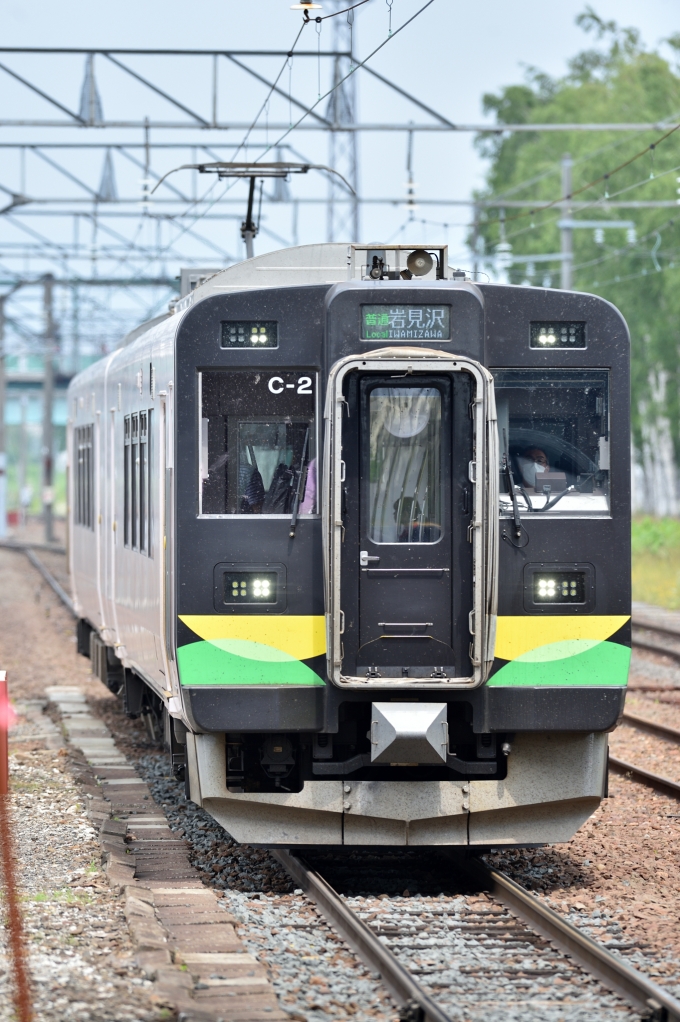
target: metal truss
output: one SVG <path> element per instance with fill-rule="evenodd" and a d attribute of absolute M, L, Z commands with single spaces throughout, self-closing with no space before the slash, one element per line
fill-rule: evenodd
<path fill-rule="evenodd" d="M 151 191 L 166 171 L 182 163 L 271 157 L 271 136 L 287 132 L 301 114 L 306 118 L 296 129 L 311 146 L 328 145 L 328 164 L 350 183 L 355 195 L 333 176 L 302 189 L 280 179 L 266 184 L 258 230 L 280 246 L 298 242 L 298 219 L 308 207 L 325 206 L 327 239 L 359 239 L 359 210 L 369 205 L 409 209 L 408 196 L 361 196 L 357 136 L 369 132 L 401 132 L 411 139 L 417 132 L 636 130 L 665 127 L 651 124 L 504 125 L 501 129 L 482 124 L 458 124 L 373 68 L 356 65 L 352 24 L 343 13 L 332 20 L 332 45 L 327 49 L 279 50 L 109 49 L 0 47 L 0 79 L 14 117 L 0 117 L 2 160 L 0 180 L 0 286 L 41 281 L 48 272 L 54 276 L 57 295 L 55 307 L 62 343 L 99 348 L 102 336 L 110 337 L 113 322 L 135 321 L 159 311 L 174 294 L 179 266 L 227 265 L 243 256 L 231 233 L 227 243 L 221 226 L 244 218 L 245 198 L 238 190 L 205 188 L 186 173 L 164 181 L 152 197 Z M 372 80 L 412 108 L 420 120 L 360 121 L 356 113 L 359 70 L 363 81 Z M 41 336 L 41 310 L 32 296 L 36 289 L 24 286 L 13 295 L 7 317 L 8 342 Z M 531 203 L 418 197 L 419 207 L 526 207 Z M 316 94 L 316 76 L 323 66 L 325 79 L 337 87 L 323 108 L 306 97 Z M 289 137 L 276 148 L 276 159 L 320 162 L 299 151 Z M 238 96 L 266 100 L 265 114 L 249 120 Z M 291 209 L 291 229 L 282 231 L 276 210 Z M 271 59 L 296 68 L 277 77 L 271 72 Z M 610 207 L 635 208 L 635 204 L 609 203 Z"/>
<path fill-rule="evenodd" d="M 60 118 L 0 118 L 0 127 L 71 127 L 177 129 L 198 128 L 241 131 L 251 128 L 249 122 L 220 119 L 218 108 L 218 70 L 221 57 L 268 87 L 273 83 L 244 61 L 259 57 L 276 57 L 284 59 L 292 55 L 283 50 L 106 49 L 0 47 L 0 55 L 47 55 L 78 56 L 86 58 L 86 72 L 78 111 L 5 62 L 0 62 L 0 70 L 64 115 Z M 670 126 L 669 122 L 561 123 L 508 123 L 500 127 L 482 123 L 455 123 L 371 68 L 364 66 L 363 70 L 431 116 L 434 121 L 417 123 L 373 122 L 359 123 L 347 121 L 336 106 L 330 105 L 326 117 L 311 111 L 308 105 L 286 93 L 285 89 L 274 87 L 275 92 L 310 114 L 311 122 L 296 129 L 308 131 L 328 130 L 352 132 L 397 131 L 521 132 L 526 131 L 626 131 L 659 130 Z M 105 118 L 95 79 L 95 57 L 102 58 L 187 116 L 180 121 L 155 118 Z M 131 66 L 121 57 L 136 57 L 204 58 L 212 64 L 210 92 L 203 112 L 196 111 L 189 104 Z M 295 51 L 295 58 L 331 59 L 335 61 L 351 61 L 353 57 L 349 49 Z M 271 121 L 269 130 L 284 131 L 291 126 L 283 121 Z"/>

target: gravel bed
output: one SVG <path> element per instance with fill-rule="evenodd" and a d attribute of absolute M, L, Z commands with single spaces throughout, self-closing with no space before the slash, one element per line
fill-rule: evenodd
<path fill-rule="evenodd" d="M 12 816 L 29 967 L 33 990 L 35 1018 L 43 1022 L 61 1022 L 70 1018 L 79 1022 L 156 1022 L 172 1015 L 151 993 L 152 984 L 143 978 L 133 961 L 133 950 L 120 900 L 114 896 L 101 869 L 98 838 L 85 813 L 82 798 L 70 772 L 64 750 L 20 750 L 10 757 Z M 14 1019 L 5 927 L 0 932 L 0 1019 Z"/>
<path fill-rule="evenodd" d="M 609 736 L 609 747 L 612 755 L 629 763 L 637 765 L 669 779 L 680 782 L 680 744 L 672 740 L 651 734 L 624 723 L 613 733 Z"/>
<path fill-rule="evenodd" d="M 203 881 L 224 893 L 224 906 L 239 922 L 236 932 L 247 948 L 266 966 L 283 1008 L 295 1019 L 334 1019 L 348 1014 L 355 1020 L 394 1020 L 396 1008 L 380 983 L 379 976 L 370 972 L 327 925 L 314 906 L 293 884 L 287 873 L 265 850 L 239 844 L 208 814 L 185 797 L 184 788 L 171 774 L 169 757 L 163 753 L 146 754 L 136 758 L 135 765 L 149 786 L 156 801 L 163 809 L 174 832 L 188 841 L 191 864 L 200 870 Z"/>
<path fill-rule="evenodd" d="M 13 827 L 18 860 L 18 882 L 24 915 L 37 1021 L 54 1022 L 75 1018 L 79 1022 L 155 1022 L 172 1016 L 133 964 L 133 951 L 120 899 L 114 896 L 100 868 L 100 845 L 86 815 L 76 781 L 78 766 L 62 749 L 61 733 L 40 710 L 48 684 L 77 685 L 91 697 L 100 697 L 108 690 L 90 675 L 89 662 L 76 654 L 73 618 L 21 553 L 0 549 L 0 667 L 8 672 L 9 693 L 20 716 L 10 732 L 10 777 Z M 0 1019 L 13 1019 L 5 927 L 0 929 Z"/>
<path fill-rule="evenodd" d="M 629 691 L 644 690 L 654 687 L 665 690 L 663 700 L 680 704 L 680 663 L 673 658 L 637 648 L 633 648 L 628 683 Z"/>
<path fill-rule="evenodd" d="M 648 719 L 680 730 L 680 699 L 675 703 L 671 703 L 660 694 L 647 692 L 643 693 L 628 691 L 625 706 L 626 711 Z"/>
<path fill-rule="evenodd" d="M 489 1017 L 498 1022 L 582 1022 L 639 1019 L 640 1015 L 565 958 L 561 952 L 534 935 L 501 906 L 484 895 L 428 898 L 416 896 L 383 898 L 363 897 L 347 898 L 347 904 L 380 935 L 385 944 L 428 990 L 438 1005 L 456 1022 L 488 1022 Z"/>
<path fill-rule="evenodd" d="M 75 627 L 73 618 L 39 574 L 20 552 L 0 548 L 0 622 L 0 665 L 7 671 L 10 697 L 21 700 L 45 697 L 45 687 L 52 685 L 77 685 L 90 697 L 103 696 L 108 690 L 91 674 L 89 661 L 76 653 Z"/>
<path fill-rule="evenodd" d="M 356 1020 L 396 1019 L 396 1007 L 380 983 L 378 974 L 369 972 L 322 919 L 312 904 L 299 890 L 287 895 L 247 894 L 232 890 L 225 892 L 224 900 L 229 910 L 240 922 L 236 929 L 247 948 L 266 965 L 282 1006 L 293 1018 L 322 1020 L 350 1016 Z"/>
<path fill-rule="evenodd" d="M 636 950 L 625 954 L 626 960 L 667 987 L 676 997 L 680 997 L 680 853 L 680 802 L 630 780 L 611 774 L 609 785 L 609 796 L 570 842 L 542 848 L 497 851 L 485 857 L 488 863 L 502 869 L 514 879 L 547 900 L 552 907 L 578 925 L 592 928 L 593 935 L 602 940 L 607 932 L 616 933 L 618 942 L 635 946 Z"/>
<path fill-rule="evenodd" d="M 172 829 L 179 836 L 184 836 L 189 843 L 191 863 L 200 871 L 203 880 L 220 890 L 230 889 L 241 892 L 288 893 L 293 889 L 292 881 L 283 868 L 264 850 L 238 844 L 208 813 L 186 798 L 183 785 L 171 775 L 169 756 L 161 753 L 143 755 L 135 760 L 136 768 L 147 783 L 156 802 L 163 808 Z"/>
<path fill-rule="evenodd" d="M 46 684 L 78 684 L 89 696 L 129 756 L 139 760 L 175 830 L 183 831 L 205 882 L 223 890 L 225 906 L 242 920 L 238 934 L 269 967 L 288 1011 L 303 1020 L 348 1015 L 394 1019 L 394 1008 L 383 1000 L 380 985 L 327 929 L 307 899 L 291 891 L 290 879 L 264 851 L 237 845 L 208 815 L 184 799 L 183 787 L 171 777 L 167 757 L 157 755 L 140 722 L 126 722 L 117 703 L 89 673 L 89 662 L 76 655 L 72 619 L 20 554 L 0 550 L 4 586 L 0 588 L 0 662 L 9 669 L 10 691 L 26 698 L 40 698 Z M 78 794 L 57 750 L 45 750 L 40 741 L 12 769 L 38 771 L 20 780 L 50 789 L 50 796 L 17 790 L 21 811 L 16 820 L 32 873 L 26 911 L 31 933 L 31 970 L 39 980 L 37 1016 L 41 1019 L 159 1019 L 167 1016 L 161 1006 L 153 1006 L 131 963 L 127 932 L 118 903 L 97 871 L 98 847 L 82 830 L 79 809 L 67 814 Z M 569 843 L 548 848 L 495 852 L 488 859 L 546 899 L 560 912 L 605 941 L 635 946 L 624 957 L 680 997 L 680 966 L 675 951 L 680 945 L 679 802 L 615 775 L 610 780 L 610 797 Z M 659 655 L 633 655 L 629 708 L 648 716 L 679 726 L 668 714 L 680 712 L 680 666 Z M 580 1004 L 566 998 L 565 1021 L 606 1017 L 588 1005 L 589 989 Z M 540 1004 L 545 976 L 535 991 L 504 975 L 522 995 L 522 1003 L 506 1005 L 524 1019 L 527 996 Z M 432 911 L 433 901 L 424 890 L 403 902 L 419 915 Z M 68 822 L 55 823 L 36 811 L 54 803 Z M 6 970 L 0 978 L 0 1017 L 8 1018 Z M 665 691 L 651 695 L 635 688 L 662 685 Z M 624 1018 L 615 1000 L 605 1010 Z M 363 901 L 362 911 L 371 912 L 375 899 Z M 523 953 L 516 964 L 528 968 L 529 960 Z M 351 983 L 351 1007 L 347 1008 L 347 982 Z M 488 953 L 480 943 L 477 961 Z M 396 915 L 407 909 L 397 902 Z M 36 829 L 40 840 L 29 840 Z"/>

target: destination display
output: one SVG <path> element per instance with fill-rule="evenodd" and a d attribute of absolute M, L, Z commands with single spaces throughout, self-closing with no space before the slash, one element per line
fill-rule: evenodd
<path fill-rule="evenodd" d="M 391 305 L 363 305 L 361 311 L 361 338 L 365 340 L 450 340 L 450 305 Z"/>

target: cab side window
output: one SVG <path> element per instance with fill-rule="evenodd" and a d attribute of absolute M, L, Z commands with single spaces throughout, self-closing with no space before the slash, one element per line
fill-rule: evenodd
<path fill-rule="evenodd" d="M 514 483 L 520 512 L 544 513 L 550 516 L 605 516 L 609 514 L 610 467 L 609 444 L 609 378 L 607 370 L 494 370 L 501 466 L 501 513 L 511 513 L 510 482 Z"/>

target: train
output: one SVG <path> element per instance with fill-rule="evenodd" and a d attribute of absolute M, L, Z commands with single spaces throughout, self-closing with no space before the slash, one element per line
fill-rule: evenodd
<path fill-rule="evenodd" d="M 593 294 L 477 281 L 449 266 L 447 246 L 331 243 L 294 247 L 259 255 L 207 276 L 163 315 L 131 332 L 114 351 L 74 377 L 68 389 L 68 543 L 79 652 L 92 659 L 92 670 L 166 746 L 190 796 L 239 841 L 261 846 L 522 846 L 568 840 L 606 796 L 608 737 L 622 715 L 630 656 L 630 339 L 624 318 L 612 304 Z"/>

